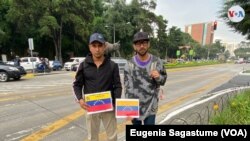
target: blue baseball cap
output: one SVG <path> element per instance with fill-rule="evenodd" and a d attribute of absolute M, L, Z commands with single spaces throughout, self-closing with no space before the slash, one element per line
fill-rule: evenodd
<path fill-rule="evenodd" d="M 95 33 L 90 36 L 89 44 L 93 43 L 95 41 L 99 42 L 103 44 L 105 43 L 105 40 L 102 34 L 98 33 Z"/>

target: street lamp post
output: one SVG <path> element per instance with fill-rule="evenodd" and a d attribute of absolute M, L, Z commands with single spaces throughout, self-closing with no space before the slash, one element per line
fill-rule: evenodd
<path fill-rule="evenodd" d="M 116 37 L 115 39 L 116 34 L 115 36 L 115 31 L 116 29 L 114 24 L 113 26 L 113 43 L 115 43 Z M 104 27 L 109 28 L 112 26 L 107 25 Z"/>
<path fill-rule="evenodd" d="M 210 47 L 208 45 L 208 49 L 207 60 L 211 59 L 210 58 Z"/>
<path fill-rule="evenodd" d="M 113 25 L 113 43 L 115 43 L 115 25 Z"/>
<path fill-rule="evenodd" d="M 115 33 L 116 31 L 115 24 L 113 24 L 113 26 L 114 27 L 108 25 L 104 26 L 107 28 L 111 28 L 112 29 L 113 27 L 113 43 L 114 45 L 116 41 L 116 36 L 115 38 L 116 34 Z M 115 57 L 115 52 L 113 52 L 113 56 Z"/>
<path fill-rule="evenodd" d="M 166 50 L 165 54 L 166 52 L 165 57 L 166 61 L 168 57 L 167 56 L 167 52 L 168 50 L 166 45 Z"/>
<path fill-rule="evenodd" d="M 116 37 L 115 32 L 115 23 L 113 26 L 113 44 L 115 44 L 115 35 Z M 113 52 L 113 56 L 115 57 L 115 52 Z"/>

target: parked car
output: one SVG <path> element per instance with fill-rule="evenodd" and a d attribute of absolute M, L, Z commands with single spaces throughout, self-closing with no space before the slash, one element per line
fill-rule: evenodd
<path fill-rule="evenodd" d="M 186 61 L 183 59 L 176 59 L 176 62 L 179 63 L 184 63 Z"/>
<path fill-rule="evenodd" d="M 14 80 L 18 80 L 23 76 L 27 74 L 25 70 L 22 66 L 18 66 L 10 65 L 0 61 L 0 82 L 6 82 L 10 80 L 10 78 L 13 78 Z"/>
<path fill-rule="evenodd" d="M 72 58 L 67 62 L 64 64 L 64 69 L 67 71 L 72 71 L 73 66 L 77 64 L 78 64 L 79 66 L 80 62 L 84 61 L 85 57 L 74 57 Z"/>
<path fill-rule="evenodd" d="M 123 73 L 126 65 L 127 64 L 127 60 L 123 58 L 111 58 L 111 60 L 112 60 L 116 63 L 118 64 L 120 74 L 121 73 Z"/>
<path fill-rule="evenodd" d="M 116 63 L 117 63 L 119 68 L 119 72 L 122 73 L 124 72 L 125 66 L 127 64 L 127 60 L 123 58 L 111 58 L 111 60 L 112 60 Z M 77 69 L 79 66 L 79 64 L 76 64 L 72 65 L 71 71 L 72 70 L 73 71 L 77 71 Z"/>
<path fill-rule="evenodd" d="M 73 71 L 77 71 L 78 68 L 80 64 L 76 64 L 72 65 L 72 66 L 71 70 Z"/>
<path fill-rule="evenodd" d="M 41 63 L 41 61 L 39 57 L 21 57 L 20 60 L 21 60 L 20 65 L 24 67 L 25 70 L 30 70 L 35 69 L 36 66 L 40 63 Z"/>
<path fill-rule="evenodd" d="M 54 61 L 49 61 L 49 64 L 52 70 L 61 70 L 63 68 L 61 62 L 56 60 L 52 60 Z"/>
<path fill-rule="evenodd" d="M 235 60 L 235 64 L 241 64 L 245 63 L 244 58 L 240 58 L 237 60 Z"/>

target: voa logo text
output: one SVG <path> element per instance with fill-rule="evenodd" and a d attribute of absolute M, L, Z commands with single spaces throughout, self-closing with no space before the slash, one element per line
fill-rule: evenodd
<path fill-rule="evenodd" d="M 228 11 L 228 18 L 231 20 L 229 21 L 235 22 L 239 22 L 243 20 L 245 16 L 245 12 L 243 8 L 237 5 L 238 6 L 232 6 Z"/>

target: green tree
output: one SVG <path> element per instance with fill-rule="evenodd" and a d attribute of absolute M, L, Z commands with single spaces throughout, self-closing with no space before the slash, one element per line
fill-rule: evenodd
<path fill-rule="evenodd" d="M 156 0 L 132 0 L 130 4 L 126 4 L 124 0 L 98 0 L 74 1 L 64 0 L 56 1 L 46 0 L 42 1 L 22 0 L 15 1 L 9 0 L 0 0 L 0 2 L 4 2 L 8 5 L 1 3 L 0 8 L 1 11 L 0 16 L 1 20 L 0 31 L 1 36 L 0 46 L 8 48 L 7 52 L 11 52 L 13 50 L 23 55 L 27 55 L 28 44 L 27 39 L 33 36 L 35 45 L 35 51 L 39 52 L 39 56 L 54 58 L 54 56 L 61 61 L 62 56 L 64 60 L 71 55 L 86 55 L 88 50 L 87 46 L 89 35 L 94 32 L 101 32 L 109 42 L 113 42 L 115 34 L 115 42 L 120 41 L 121 47 L 120 49 L 122 56 L 127 57 L 133 54 L 132 42 L 133 34 L 141 30 L 148 32 L 152 40 L 152 45 L 151 52 L 165 58 L 168 47 L 168 37 L 166 33 L 167 21 L 161 15 L 159 16 L 155 15 L 154 10 L 156 6 Z M 8 28 L 3 28 L 5 24 Z"/>
<path fill-rule="evenodd" d="M 159 56 L 162 58 L 167 58 L 167 46 L 168 48 L 167 41 L 167 30 L 166 32 L 167 24 L 167 20 L 166 20 L 160 15 L 161 16 L 157 16 L 154 21 L 156 29 L 155 29 L 157 34 L 157 38 L 156 36 L 153 41 L 155 41 L 155 44 L 153 44 L 154 42 L 152 44 L 153 49 L 157 50 L 159 52 Z"/>
<path fill-rule="evenodd" d="M 176 51 L 178 50 L 178 46 L 180 46 L 179 40 L 180 42 L 181 38 L 181 30 L 178 28 L 174 26 L 170 28 L 169 31 L 167 43 L 168 45 L 168 49 L 167 54 L 168 52 L 168 57 L 175 58 L 176 58 Z"/>
<path fill-rule="evenodd" d="M 109 42 L 113 42 L 114 40 L 114 34 L 115 36 L 115 42 L 120 41 L 121 47 L 121 54 L 123 54 L 123 56 L 130 56 L 133 54 L 132 41 L 133 34 L 141 30 L 142 30 L 149 33 L 153 42 L 154 38 L 158 38 L 154 36 L 154 31 L 161 30 L 163 31 L 164 29 L 163 23 L 161 23 L 161 18 L 156 16 L 152 11 L 153 11 L 156 5 L 157 4 L 153 1 L 147 0 L 132 0 L 130 4 L 126 4 L 124 0 L 118 0 L 113 3 L 111 2 L 107 6 L 107 10 L 104 14 L 104 18 L 106 26 L 107 33 L 107 37 Z M 155 46 L 156 44 L 151 45 L 156 48 L 150 48 L 154 50 L 153 53 L 158 52 L 159 52 L 159 48 Z M 162 35 L 163 33 L 158 32 Z M 157 46 L 159 46 L 158 43 Z M 161 26 L 160 28 L 158 27 Z M 157 42 L 159 41 L 158 39 Z"/>
<path fill-rule="evenodd" d="M 221 17 L 225 20 L 227 25 L 228 25 L 232 28 L 237 32 L 243 34 L 241 35 L 246 35 L 246 36 L 249 41 L 250 37 L 250 7 L 249 0 L 233 0 L 225 2 L 223 9 L 219 12 L 221 13 L 220 16 Z M 228 17 L 228 9 L 234 5 L 239 5 L 243 8 L 245 12 L 245 16 L 243 20 L 241 22 L 237 23 L 231 22 Z"/>
<path fill-rule="evenodd" d="M 227 49 L 224 53 L 225 57 L 228 58 L 230 57 L 230 53 Z"/>
<path fill-rule="evenodd" d="M 168 49 L 168 56 L 172 58 L 176 58 L 177 57 L 176 55 L 176 51 L 179 50 L 179 46 L 190 46 L 192 49 L 195 45 L 196 47 L 196 42 L 192 39 L 190 35 L 186 33 L 184 33 L 180 30 L 181 29 L 174 26 L 169 29 L 169 34 L 167 39 Z M 184 54 L 187 55 L 189 54 Z"/>
<path fill-rule="evenodd" d="M 5 14 L 6 15 L 9 9 L 9 0 L 0 0 L 0 14 L 1 12 L 0 17 L 0 55 L 2 51 L 2 53 L 6 53 L 8 52 L 8 48 L 5 46 L 6 42 L 10 39 L 10 29 L 9 24 L 6 20 Z"/>
<path fill-rule="evenodd" d="M 106 4 L 104 3 L 108 3 L 104 1 L 106 0 L 95 0 L 93 1 L 94 5 L 94 18 L 92 22 L 92 28 L 91 32 L 99 32 L 105 35 L 106 35 L 107 30 L 105 28 L 106 25 L 104 16 L 106 13 L 108 8 Z"/>
<path fill-rule="evenodd" d="M 236 57 L 239 58 L 243 58 L 247 59 L 250 58 L 250 48 L 239 48 L 234 51 Z"/>
<path fill-rule="evenodd" d="M 121 56 L 126 56 L 131 53 L 133 52 L 133 51 L 130 45 L 131 45 L 131 38 L 134 32 L 133 27 L 133 26 L 130 19 L 131 19 L 132 16 L 130 12 L 131 9 L 130 9 L 129 5 L 126 5 L 125 1 L 115 1 L 115 2 L 105 6 L 106 10 L 103 15 L 104 19 L 103 28 L 104 26 L 104 32 L 107 38 L 107 41 L 111 43 L 116 42 L 120 42 L 120 50 Z"/>
<path fill-rule="evenodd" d="M 207 52 L 207 47 L 203 47 L 199 46 L 201 47 L 194 47 L 195 56 L 193 57 L 196 59 L 206 59 L 207 58 L 207 54 L 208 50 Z"/>
<path fill-rule="evenodd" d="M 224 54 L 225 48 L 225 47 L 221 45 L 220 41 L 216 41 L 216 42 L 210 45 L 207 45 L 205 46 L 207 54 L 207 59 L 215 59 L 217 58 L 219 54 Z"/>
<path fill-rule="evenodd" d="M 71 27 L 68 32 L 71 32 L 82 37 L 82 38 L 86 38 L 89 34 L 90 21 L 92 21 L 93 17 L 93 4 L 91 0 L 79 1 L 59 0 L 61 1 L 39 0 L 35 1 L 29 0 L 20 0 L 18 1 L 13 1 L 8 16 L 11 21 L 17 23 L 17 27 L 24 30 L 28 31 L 33 30 L 29 28 L 32 27 L 38 30 L 30 33 L 34 33 L 38 32 L 42 36 L 47 36 L 52 38 L 54 43 L 56 59 L 62 61 L 62 44 L 63 30 L 65 25 L 70 25 Z"/>

